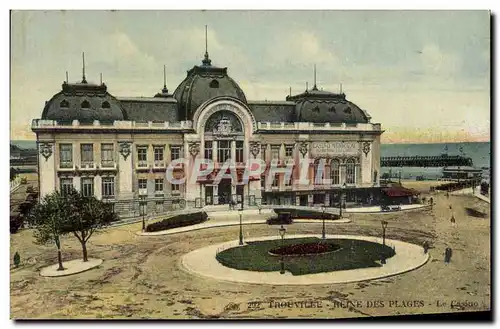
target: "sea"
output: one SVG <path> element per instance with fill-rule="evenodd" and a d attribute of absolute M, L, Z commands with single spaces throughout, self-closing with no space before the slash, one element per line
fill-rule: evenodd
<path fill-rule="evenodd" d="M 489 181 L 490 175 L 490 164 L 491 146 L 490 142 L 465 142 L 461 143 L 443 143 L 421 144 L 381 144 L 381 157 L 396 156 L 436 156 L 445 153 L 449 155 L 462 155 L 472 158 L 474 167 L 479 168 L 483 168 L 483 178 Z M 394 177 L 398 176 L 401 170 L 401 179 L 416 179 L 416 176 L 423 176 L 427 179 L 436 179 L 442 177 L 442 168 L 398 167 L 393 168 L 383 167 L 380 174 L 389 173 Z M 26 140 L 15 140 L 10 142 L 23 149 L 36 148 L 36 141 Z"/>
<path fill-rule="evenodd" d="M 381 157 L 396 156 L 437 156 L 445 153 L 449 155 L 461 155 L 472 158 L 473 163 L 473 167 L 483 169 L 482 175 L 483 179 L 489 181 L 490 177 L 490 169 L 491 147 L 490 142 L 465 142 L 461 143 L 443 143 L 421 144 L 381 144 Z M 381 167 L 381 174 L 390 173 L 392 177 L 398 176 L 401 170 L 401 179 L 416 179 L 416 176 L 423 176 L 427 179 L 436 179 L 442 177 L 442 168 L 437 167 L 433 168 L 409 167 L 396 167 L 392 168 L 388 167 Z"/>

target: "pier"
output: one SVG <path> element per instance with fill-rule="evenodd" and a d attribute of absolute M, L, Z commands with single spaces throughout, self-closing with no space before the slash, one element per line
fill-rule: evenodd
<path fill-rule="evenodd" d="M 449 155 L 444 154 L 437 156 L 403 156 L 385 157 L 381 157 L 381 167 L 437 167 L 460 166 L 472 166 L 473 164 L 472 159 L 470 158 L 458 155 L 451 156 Z"/>

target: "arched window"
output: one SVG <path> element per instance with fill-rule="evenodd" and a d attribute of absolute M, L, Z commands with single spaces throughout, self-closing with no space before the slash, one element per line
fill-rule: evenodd
<path fill-rule="evenodd" d="M 67 100 L 63 100 L 62 102 L 61 100 L 60 107 L 63 108 L 68 108 L 69 106 L 69 102 Z"/>
<path fill-rule="evenodd" d="M 336 111 L 335 107 L 333 106 L 332 105 L 329 109 L 329 112 L 331 112 L 335 113 Z"/>
<path fill-rule="evenodd" d="M 110 103 L 108 101 L 104 101 L 102 104 L 102 108 L 110 108 Z"/>
<path fill-rule="evenodd" d="M 313 111 L 319 113 L 320 109 L 319 110 L 319 106 L 317 106 L 313 108 Z"/>
<path fill-rule="evenodd" d="M 323 181 L 326 177 L 325 173 L 325 169 L 326 159 L 322 158 L 315 160 L 314 165 L 314 185 L 323 185 L 324 183 Z"/>
<path fill-rule="evenodd" d="M 90 108 L 90 103 L 86 100 L 85 100 L 81 103 L 81 107 L 84 108 Z"/>
<path fill-rule="evenodd" d="M 348 108 L 344 109 L 344 112 L 348 114 L 351 114 L 351 108 L 350 107 L 346 107 Z"/>
<path fill-rule="evenodd" d="M 218 81 L 214 79 L 214 80 L 211 81 L 209 86 L 211 87 L 209 88 L 219 88 L 219 83 Z"/>
<path fill-rule="evenodd" d="M 355 184 L 355 163 L 354 159 L 348 159 L 346 163 L 346 184 Z"/>
<path fill-rule="evenodd" d="M 333 185 L 337 185 L 340 184 L 340 164 L 338 160 L 332 160 L 331 163 L 331 180 Z"/>

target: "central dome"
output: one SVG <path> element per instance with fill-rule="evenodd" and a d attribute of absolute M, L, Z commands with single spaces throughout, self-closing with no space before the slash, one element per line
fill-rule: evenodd
<path fill-rule="evenodd" d="M 195 111 L 205 102 L 215 97 L 224 96 L 234 97 L 244 103 L 247 103 L 245 94 L 235 81 L 227 75 L 227 68 L 220 68 L 212 65 L 207 53 L 206 54 L 201 66 L 195 66 L 187 72 L 187 76 L 176 89 L 173 95 L 179 105 L 179 118 L 182 120 L 192 120 Z"/>

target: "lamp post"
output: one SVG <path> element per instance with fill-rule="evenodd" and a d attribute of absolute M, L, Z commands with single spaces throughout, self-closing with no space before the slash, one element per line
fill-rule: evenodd
<path fill-rule="evenodd" d="M 383 246 L 385 246 L 385 234 L 388 223 L 387 221 L 381 221 L 382 226 L 383 230 Z"/>
<path fill-rule="evenodd" d="M 280 261 L 280 274 L 284 274 L 285 273 L 284 266 L 284 259 L 283 252 L 284 242 L 284 238 L 286 231 L 286 230 L 282 224 L 280 230 L 279 228 L 279 233 L 281 237 L 281 245 L 282 251 Z"/>
<path fill-rule="evenodd" d="M 340 200 L 339 205 L 340 203 L 340 218 L 342 218 L 343 199 L 344 191 L 346 187 L 346 183 L 344 183 L 341 187 Z"/>
<path fill-rule="evenodd" d="M 140 195 L 140 200 L 142 219 L 142 230 L 144 233 L 146 229 L 145 222 L 145 211 L 144 207 L 145 203 L 145 195 Z"/>
<path fill-rule="evenodd" d="M 323 223 L 322 230 L 322 239 L 325 240 L 326 238 L 326 234 L 325 219 L 325 215 L 326 207 L 323 203 L 322 210 L 322 225 Z"/>
<path fill-rule="evenodd" d="M 243 209 L 241 207 L 239 210 L 238 208 L 240 223 L 239 228 L 240 226 L 239 235 L 239 244 L 240 246 L 243 245 L 243 240 L 242 223 L 242 213 Z"/>

